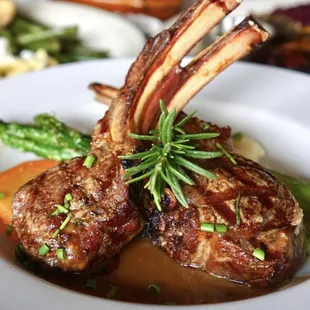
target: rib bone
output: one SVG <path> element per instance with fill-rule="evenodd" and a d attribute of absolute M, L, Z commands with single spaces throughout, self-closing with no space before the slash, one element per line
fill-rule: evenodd
<path fill-rule="evenodd" d="M 184 68 L 177 66 L 164 80 L 161 85 L 149 100 L 149 104 L 143 109 L 143 115 L 146 121 L 141 120 L 139 128 L 141 132 L 147 132 L 148 129 L 155 126 L 157 121 L 156 113 L 158 110 L 158 103 L 159 99 L 163 99 L 170 110 L 174 108 L 179 112 L 183 109 L 190 99 L 221 72 L 231 64 L 251 52 L 251 50 L 269 38 L 269 34 L 261 28 L 257 22 L 252 17 L 248 17 L 230 32 L 223 36 L 203 51 L 197 56 Z M 98 100 L 109 104 L 110 102 L 117 93 L 117 89 L 107 85 L 97 83 L 93 83 L 90 88 L 96 91 L 99 96 Z M 149 120 L 154 120 L 151 124 Z"/>

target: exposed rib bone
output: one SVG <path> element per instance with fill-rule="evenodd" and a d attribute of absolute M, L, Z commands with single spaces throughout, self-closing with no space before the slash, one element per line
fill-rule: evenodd
<path fill-rule="evenodd" d="M 146 120 L 153 120 L 153 123 L 140 122 L 139 132 L 147 132 L 151 126 L 152 129 L 156 124 L 154 105 L 158 105 L 159 99 L 164 99 L 167 105 L 170 110 L 174 108 L 179 112 L 183 109 L 188 102 L 192 98 L 207 84 L 212 80 L 221 72 L 234 62 L 251 52 L 253 48 L 260 44 L 268 39 L 270 35 L 263 29 L 259 25 L 252 17 L 248 17 L 231 31 L 220 38 L 196 57 L 184 68 L 178 67 L 169 74 L 163 82 L 161 88 L 156 91 L 149 102 L 149 105 L 145 107 L 143 114 Z"/>
<path fill-rule="evenodd" d="M 139 127 L 142 114 L 144 120 L 147 121 L 143 111 L 149 99 L 156 90 L 162 81 L 175 67 L 197 42 L 217 24 L 229 13 L 233 10 L 240 4 L 242 0 L 199 0 L 194 3 L 176 22 L 170 29 L 161 33 L 160 36 L 166 35 L 167 40 L 166 45 L 148 69 L 140 86 L 134 103 L 131 108 L 131 115 L 134 119 L 133 130 L 137 131 Z"/>
<path fill-rule="evenodd" d="M 89 89 L 94 90 L 96 94 L 95 99 L 109 106 L 110 106 L 112 102 L 117 96 L 119 92 L 119 89 L 108 85 L 106 84 L 102 84 L 95 82 L 96 83 L 92 83 L 89 85 Z"/>
<path fill-rule="evenodd" d="M 143 112 L 146 121 L 141 120 L 140 132 L 146 132 L 151 126 L 155 127 L 157 120 L 156 114 L 158 107 L 158 103 L 159 99 L 163 99 L 166 103 L 169 109 L 175 108 L 178 112 L 182 110 L 191 98 L 208 83 L 232 63 L 248 54 L 256 46 L 260 44 L 269 38 L 269 34 L 261 28 L 253 18 L 248 17 L 230 32 L 222 37 L 202 52 L 189 63 L 185 68 L 177 67 L 165 78 L 160 88 L 155 92 L 150 100 L 150 104 L 146 106 Z M 117 94 L 117 89 L 107 85 L 96 83 L 97 87 L 92 87 L 97 93 L 104 96 L 102 98 L 105 103 L 106 97 Z M 151 119 L 154 123 L 149 124 Z"/>

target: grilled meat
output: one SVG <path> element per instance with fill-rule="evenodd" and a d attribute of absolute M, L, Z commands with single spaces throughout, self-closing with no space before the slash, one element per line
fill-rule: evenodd
<path fill-rule="evenodd" d="M 67 271 L 84 272 L 94 271 L 101 267 L 126 244 L 143 229 L 144 222 L 130 194 L 131 189 L 123 179 L 124 170 L 118 156 L 134 152 L 139 145 L 127 136 L 128 131 L 139 131 L 143 120 L 143 130 L 147 132 L 153 127 L 154 116 L 159 114 L 158 102 L 150 104 L 148 99 L 162 82 L 174 69 L 190 49 L 213 27 L 232 10 L 237 7 L 240 1 L 230 0 L 198 0 L 180 18 L 171 28 L 148 40 L 143 50 L 129 70 L 125 83 L 103 119 L 98 122 L 93 134 L 90 154 L 96 158 L 94 164 L 88 168 L 83 166 L 85 158 L 76 158 L 63 163 L 51 169 L 22 187 L 15 195 L 13 203 L 13 224 L 28 255 L 47 266 L 60 268 Z M 66 258 L 60 257 L 56 251 L 60 248 L 66 251 Z M 146 104 L 153 114 L 143 115 Z M 72 195 L 72 200 L 65 204 L 66 194 Z M 231 61 L 220 67 L 225 68 Z M 139 189 L 134 192 L 139 196 Z M 231 56 L 233 61 L 236 57 Z"/>
<path fill-rule="evenodd" d="M 216 143 L 220 143 L 237 160 L 237 165 L 233 164 L 230 159 L 225 156 L 210 160 L 199 160 L 198 164 L 202 167 L 209 170 L 218 176 L 218 180 L 211 180 L 189 172 L 190 177 L 196 182 L 195 186 L 183 185 L 183 189 L 189 205 L 188 209 L 184 208 L 174 198 L 170 199 L 169 195 L 163 199 L 165 212 L 158 213 L 148 192 L 144 192 L 144 205 L 146 209 L 145 215 L 149 220 L 148 229 L 154 244 L 158 246 L 170 256 L 184 266 L 200 268 L 217 277 L 223 277 L 234 281 L 256 286 L 275 284 L 282 282 L 294 273 L 304 260 L 305 256 L 305 235 L 302 220 L 303 214 L 297 202 L 287 188 L 261 166 L 235 153 L 232 144 L 230 131 L 229 127 L 220 128 L 215 125 L 210 124 L 210 131 L 220 133 L 220 137 L 210 140 L 198 141 L 200 150 L 217 151 Z M 201 230 L 201 223 L 225 224 L 228 229 L 226 233 L 206 232 Z M 188 133 L 196 133 L 203 132 L 203 122 L 197 119 L 193 119 L 182 128 Z M 265 260 L 261 261 L 252 254 L 257 247 L 265 251 Z M 240 226 L 237 220 L 238 214 L 237 207 L 240 211 Z"/>

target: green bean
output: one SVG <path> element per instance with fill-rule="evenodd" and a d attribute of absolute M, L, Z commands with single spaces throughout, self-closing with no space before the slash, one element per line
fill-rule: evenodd
<path fill-rule="evenodd" d="M 16 42 L 22 46 L 28 44 L 38 41 L 40 41 L 50 39 L 59 39 L 72 38 L 76 38 L 78 29 L 75 25 L 70 27 L 56 28 L 52 29 L 44 30 L 38 32 L 21 34 L 16 37 Z"/>

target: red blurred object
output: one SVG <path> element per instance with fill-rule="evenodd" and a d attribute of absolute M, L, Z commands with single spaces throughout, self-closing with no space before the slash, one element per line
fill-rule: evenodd
<path fill-rule="evenodd" d="M 156 17 L 164 20 L 180 12 L 181 7 L 184 1 L 185 0 L 67 0 L 69 1 L 81 3 L 97 7 L 111 11 L 114 11 L 124 13 L 140 13 Z"/>

